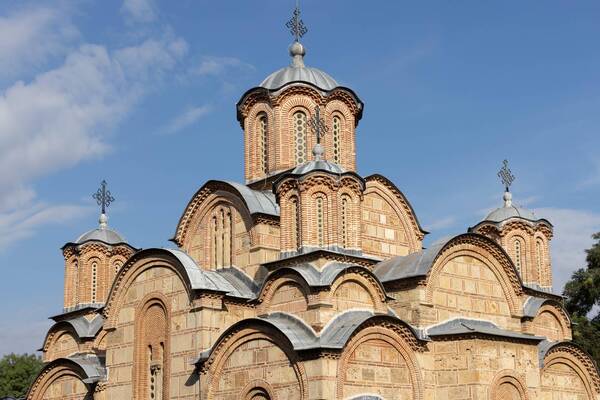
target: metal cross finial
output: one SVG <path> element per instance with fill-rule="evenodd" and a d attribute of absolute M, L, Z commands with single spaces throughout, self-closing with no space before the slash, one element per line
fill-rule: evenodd
<path fill-rule="evenodd" d="M 315 134 L 317 139 L 317 144 L 320 144 L 320 139 L 327 133 L 328 129 L 324 119 L 321 118 L 320 113 L 320 109 L 318 105 L 315 109 L 314 116 L 309 119 L 308 123 L 311 128 Z"/>
<path fill-rule="evenodd" d="M 295 41 L 298 42 L 300 38 L 306 34 L 308 30 L 300 17 L 300 9 L 298 3 L 296 3 L 296 7 L 294 11 L 291 19 L 286 23 L 286 27 L 289 29 L 291 34 L 295 37 Z"/>
<path fill-rule="evenodd" d="M 107 181 L 103 180 L 100 187 L 97 191 L 92 197 L 96 200 L 98 205 L 101 206 L 101 214 L 105 214 L 107 207 L 115 200 L 110 191 L 106 190 L 107 185 Z"/>
<path fill-rule="evenodd" d="M 497 175 L 501 180 L 503 184 L 505 187 L 506 192 L 509 192 L 509 188 L 515 179 L 515 177 L 508 166 L 508 160 L 505 159 L 503 162 L 503 166 L 499 171 Z"/>

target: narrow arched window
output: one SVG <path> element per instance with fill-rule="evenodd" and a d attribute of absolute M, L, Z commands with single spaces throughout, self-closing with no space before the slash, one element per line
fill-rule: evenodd
<path fill-rule="evenodd" d="M 211 218 L 211 244 L 212 250 L 211 254 L 212 258 L 212 266 L 216 267 L 218 262 L 217 260 L 218 258 L 218 221 L 216 215 Z"/>
<path fill-rule="evenodd" d="M 268 134 L 267 115 L 264 113 L 260 113 L 258 120 L 258 133 L 259 149 L 258 153 L 260 169 L 261 173 L 268 174 Z"/>
<path fill-rule="evenodd" d="M 340 215 L 340 223 L 341 245 L 345 248 L 349 247 L 348 238 L 348 234 L 349 204 L 349 200 L 348 196 L 343 196 L 341 200 Z"/>
<path fill-rule="evenodd" d="M 74 269 L 73 273 L 74 273 L 73 281 L 74 283 L 73 287 L 74 297 L 74 305 L 77 305 L 79 301 L 79 274 L 78 261 L 76 258 L 73 265 Z"/>
<path fill-rule="evenodd" d="M 223 219 L 223 250 L 222 248 L 223 256 L 223 265 L 228 266 L 232 265 L 232 244 L 233 240 L 232 229 L 232 217 L 231 210 L 227 209 L 222 210 Z"/>
<path fill-rule="evenodd" d="M 544 279 L 541 278 L 545 278 L 543 268 L 543 244 L 541 240 L 537 238 L 536 243 L 536 256 L 537 266 L 540 283 L 544 285 Z"/>
<path fill-rule="evenodd" d="M 299 249 L 301 241 L 300 234 L 300 214 L 298 200 L 297 196 L 293 196 L 290 200 L 290 215 L 291 229 L 290 231 L 292 235 L 292 240 L 291 247 L 294 249 Z"/>
<path fill-rule="evenodd" d="M 307 118 L 305 113 L 301 111 L 293 113 L 293 121 L 295 154 L 295 158 L 296 164 L 300 164 L 306 162 L 307 144 Z"/>
<path fill-rule="evenodd" d="M 317 231 L 317 242 L 318 246 L 324 246 L 324 210 L 323 197 L 317 197 L 316 202 L 316 209 Z"/>
<path fill-rule="evenodd" d="M 93 261 L 91 267 L 91 303 L 96 303 L 97 299 L 97 272 L 98 266 L 96 261 Z"/>
<path fill-rule="evenodd" d="M 520 275 L 521 274 L 522 276 L 522 245 L 520 240 L 519 239 L 515 239 L 514 243 L 515 265 Z"/>
<path fill-rule="evenodd" d="M 121 261 L 115 261 L 114 264 L 114 275 L 115 277 L 118 273 L 122 265 Z"/>
<path fill-rule="evenodd" d="M 340 140 L 341 132 L 341 120 L 339 116 L 334 116 L 333 119 L 332 129 L 333 159 L 334 163 L 341 164 L 341 138 Z"/>

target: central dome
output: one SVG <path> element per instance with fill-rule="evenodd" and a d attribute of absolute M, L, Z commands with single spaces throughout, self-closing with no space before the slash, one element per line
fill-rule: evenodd
<path fill-rule="evenodd" d="M 337 82 L 328 74 L 316 68 L 304 66 L 303 58 L 306 52 L 304 46 L 298 42 L 294 42 L 289 49 L 290 54 L 292 57 L 292 61 L 291 65 L 283 68 L 269 75 L 259 86 L 271 90 L 276 90 L 292 82 L 304 82 L 309 83 L 325 91 L 329 91 L 339 86 Z"/>

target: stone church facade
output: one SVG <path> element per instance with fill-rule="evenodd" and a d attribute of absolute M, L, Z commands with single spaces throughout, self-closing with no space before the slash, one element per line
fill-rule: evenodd
<path fill-rule="evenodd" d="M 553 228 L 550 222 L 512 204 L 511 192 L 504 192 L 504 204 L 465 233 L 423 249 L 424 232 L 409 201 L 398 187 L 382 175 L 360 176 L 356 171 L 356 136 L 364 105 L 354 90 L 341 86 L 327 73 L 304 65 L 305 47 L 296 40 L 290 48 L 292 64 L 270 75 L 260 85 L 245 92 L 237 104 L 237 117 L 244 135 L 245 183 L 209 180 L 195 194 L 184 209 L 172 239 L 175 249 L 137 249 L 109 227 L 103 212 L 99 227 L 64 245 L 65 274 L 64 309 L 46 335 L 42 348 L 45 365 L 30 389 L 27 399 L 173 399 L 239 400 L 292 399 L 448 399 L 567 400 L 600 399 L 600 377 L 591 358 L 571 341 L 571 323 L 559 295 L 553 294 L 550 250 Z"/>

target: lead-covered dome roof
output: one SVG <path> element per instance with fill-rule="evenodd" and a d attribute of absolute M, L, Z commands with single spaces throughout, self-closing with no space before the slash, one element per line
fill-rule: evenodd
<path fill-rule="evenodd" d="M 516 206 L 512 204 L 512 194 L 508 191 L 503 194 L 504 206 L 496 209 L 491 212 L 487 216 L 483 221 L 501 222 L 511 218 L 520 218 L 525 219 L 530 221 L 534 221 L 539 220 L 533 212 L 524 208 Z"/>
<path fill-rule="evenodd" d="M 99 241 L 110 245 L 123 244 L 127 243 L 126 239 L 120 234 L 116 231 L 108 227 L 108 217 L 104 213 L 99 216 L 99 227 L 88 231 L 79 236 L 73 243 L 79 245 L 91 241 Z"/>
<path fill-rule="evenodd" d="M 296 41 L 290 46 L 289 51 L 292 58 L 292 64 L 272 73 L 259 85 L 262 87 L 271 90 L 277 90 L 288 84 L 295 82 L 306 82 L 326 91 L 330 91 L 339 86 L 336 80 L 322 70 L 312 67 L 307 67 L 304 63 L 303 58 L 306 52 L 305 47 L 300 43 Z"/>

